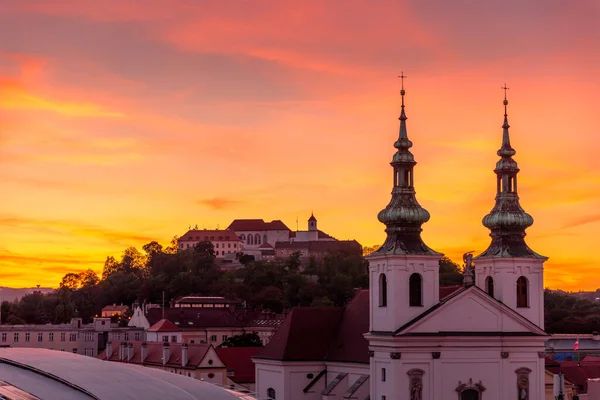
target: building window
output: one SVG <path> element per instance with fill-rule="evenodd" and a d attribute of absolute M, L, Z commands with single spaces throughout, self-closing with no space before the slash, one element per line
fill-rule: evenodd
<path fill-rule="evenodd" d="M 241 241 L 245 241 L 246 238 L 244 234 L 242 234 L 241 236 L 240 234 L 240 239 Z"/>
<path fill-rule="evenodd" d="M 52 342 L 54 341 L 54 334 L 55 333 L 51 332 L 49 334 L 49 341 Z"/>
<path fill-rule="evenodd" d="M 409 306 L 422 306 L 422 279 L 421 275 L 417 273 L 413 273 L 409 279 Z"/>
<path fill-rule="evenodd" d="M 25 342 L 30 342 L 30 336 L 31 336 L 29 332 L 28 332 L 26 333 L 25 334 Z"/>
<path fill-rule="evenodd" d="M 379 277 L 379 306 L 382 307 L 386 307 L 387 305 L 387 280 L 386 275 L 382 273 Z"/>
<path fill-rule="evenodd" d="M 384 395 L 382 395 L 381 398 L 381 400 L 386 400 L 386 396 Z"/>
<path fill-rule="evenodd" d="M 212 342 L 216 342 L 217 340 L 217 335 L 211 335 L 210 340 Z"/>
<path fill-rule="evenodd" d="M 523 308 L 524 307 L 528 307 L 528 283 L 527 279 L 523 276 L 522 276 L 518 278 L 517 283 L 517 307 Z"/>
<path fill-rule="evenodd" d="M 177 337 L 176 335 L 172 335 L 171 338 L 171 342 L 175 342 L 173 343 L 177 342 Z"/>
<path fill-rule="evenodd" d="M 216 243 L 215 246 L 215 248 L 219 248 L 219 243 Z"/>
<path fill-rule="evenodd" d="M 468 389 L 464 391 L 463 391 L 460 396 L 460 400 L 479 400 L 479 393 L 477 390 L 473 389 Z"/>
<path fill-rule="evenodd" d="M 386 381 L 386 370 L 385 368 L 381 368 L 381 381 L 384 382 Z"/>
<path fill-rule="evenodd" d="M 75 333 L 70 333 L 70 339 L 68 339 L 72 342 L 77 340 L 77 334 Z"/>
<path fill-rule="evenodd" d="M 228 243 L 228 248 L 231 248 L 231 243 Z"/>
<path fill-rule="evenodd" d="M 232 247 L 237 248 L 237 243 L 234 243 L 234 246 Z"/>
<path fill-rule="evenodd" d="M 223 341 L 227 340 L 228 336 L 229 335 L 222 335 L 222 341 Z"/>
<path fill-rule="evenodd" d="M 19 341 L 19 333 L 14 333 L 13 340 L 16 343 L 20 342 Z"/>
<path fill-rule="evenodd" d="M 257 234 L 259 233 L 255 234 L 255 242 L 257 245 L 261 244 L 261 238 L 259 234 Z"/>
<path fill-rule="evenodd" d="M 61 342 L 65 342 L 66 340 L 66 333 L 61 333 Z"/>
<path fill-rule="evenodd" d="M 182 242 L 180 245 L 181 250 L 182 249 L 184 248 L 184 244 Z"/>
<path fill-rule="evenodd" d="M 163 335 L 162 338 L 164 343 L 168 343 L 169 339 L 168 335 Z"/>
<path fill-rule="evenodd" d="M 88 356 L 94 356 L 94 353 L 93 348 L 86 348 L 85 351 L 85 355 Z"/>
<path fill-rule="evenodd" d="M 38 342 L 42 342 L 43 340 L 43 333 L 38 333 Z"/>
<path fill-rule="evenodd" d="M 188 250 L 190 246 L 189 243 L 186 243 L 186 247 Z"/>
<path fill-rule="evenodd" d="M 78 353 L 78 349 L 77 348 L 73 348 L 72 351 L 72 353 L 77 354 Z"/>
<path fill-rule="evenodd" d="M 124 340 L 127 341 L 129 340 L 129 336 L 128 332 L 125 332 L 124 335 Z"/>
<path fill-rule="evenodd" d="M 140 339 L 140 332 L 135 332 L 134 335 L 134 339 L 135 341 L 139 341 Z"/>
<path fill-rule="evenodd" d="M 6 333 L 2 333 L 1 337 L 1 341 L 4 342 L 8 341 L 7 340 L 7 335 Z"/>
<path fill-rule="evenodd" d="M 249 245 L 253 245 L 254 243 L 253 236 L 252 234 L 248 234 L 248 237 L 247 242 Z"/>
<path fill-rule="evenodd" d="M 489 275 L 486 279 L 485 284 L 486 282 L 486 291 L 490 296 L 494 297 L 494 285 L 493 278 L 490 276 Z"/>
<path fill-rule="evenodd" d="M 112 336 L 113 336 L 113 340 L 118 341 L 120 341 L 120 333 L 113 333 Z"/>
<path fill-rule="evenodd" d="M 267 236 L 265 233 L 263 236 L 263 243 L 267 243 L 268 242 L 267 237 Z"/>
<path fill-rule="evenodd" d="M 272 388 L 268 388 L 267 391 L 267 398 L 270 400 L 276 400 L 276 393 L 274 389 Z"/>
<path fill-rule="evenodd" d="M 86 333 L 85 334 L 85 341 L 88 342 L 93 342 L 94 340 L 94 333 L 90 332 Z M 128 340 L 127 338 L 126 340 Z"/>

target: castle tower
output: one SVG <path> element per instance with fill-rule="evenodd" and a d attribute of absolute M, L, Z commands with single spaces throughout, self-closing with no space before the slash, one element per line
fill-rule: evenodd
<path fill-rule="evenodd" d="M 533 224 L 533 218 L 523 210 L 519 203 L 517 179 L 517 175 L 520 171 L 513 157 L 516 153 L 510 142 L 506 92 L 509 88 L 503 87 L 505 93 L 504 104 L 504 116 L 502 144 L 497 153 L 500 158 L 496 165 L 497 192 L 494 206 L 490 213 L 483 218 L 483 225 L 490 229 L 491 243 L 485 251 L 475 258 L 476 285 L 498 300 L 507 305 L 543 329 L 544 323 L 543 295 L 544 291 L 543 276 L 543 263 L 548 259 L 530 249 L 525 242 L 525 230 Z"/>
<path fill-rule="evenodd" d="M 414 169 L 416 162 L 410 148 L 414 144 L 408 139 L 404 98 L 405 94 L 403 83 L 405 76 L 402 75 L 401 106 L 399 137 L 394 146 L 397 150 L 393 157 L 391 164 L 393 171 L 393 186 L 391 202 L 378 215 L 378 219 L 386 225 L 387 238 L 382 246 L 368 257 L 369 265 L 370 295 L 370 329 L 373 334 L 380 332 L 393 332 L 412 319 L 439 302 L 439 261 L 442 255 L 428 247 L 421 238 L 422 224 L 429 220 L 430 214 L 417 202 L 414 186 Z"/>

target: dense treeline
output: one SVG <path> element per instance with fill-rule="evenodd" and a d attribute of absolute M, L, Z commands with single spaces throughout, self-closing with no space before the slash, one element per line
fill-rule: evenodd
<path fill-rule="evenodd" d="M 175 239 L 170 245 L 164 248 L 155 241 L 144 245 L 141 252 L 133 247 L 125 249 L 120 260 L 108 256 L 101 277 L 91 270 L 78 273 L 69 273 L 64 276 L 57 291 L 48 294 L 34 293 L 22 297 L 20 301 L 2 303 L 2 323 L 14 324 L 31 323 L 39 324 L 68 322 L 73 316 L 79 316 L 87 322 L 97 315 L 105 305 L 114 304 L 130 305 L 137 300 L 161 304 L 163 291 L 166 301 L 187 295 L 221 296 L 239 299 L 246 302 L 247 306 L 265 308 L 277 312 L 296 306 L 340 306 L 346 304 L 352 297 L 357 289 L 368 288 L 367 262 L 362 255 L 338 253 L 326 255 L 322 260 L 311 259 L 307 266 L 301 267 L 300 256 L 298 252 L 287 259 L 271 261 L 255 261 L 250 257 L 239 254 L 239 260 L 245 267 L 234 271 L 222 271 L 215 262 L 215 254 L 211 243 L 199 243 L 194 249 L 178 252 Z M 600 330 L 600 302 L 591 301 L 566 292 L 545 290 L 545 329 L 550 333 L 589 333 Z M 462 281 L 461 268 L 445 256 L 440 263 L 440 286 L 460 285 Z"/>
<path fill-rule="evenodd" d="M 188 295 L 220 296 L 239 299 L 251 307 L 260 307 L 277 312 L 296 306 L 325 305 L 345 305 L 353 296 L 356 289 L 368 288 L 368 274 L 366 261 L 362 255 L 341 253 L 329 254 L 319 261 L 312 259 L 305 268 L 301 268 L 300 254 L 296 253 L 286 259 L 271 261 L 254 261 L 252 257 L 240 254 L 238 259 L 245 267 L 234 271 L 224 271 L 218 267 L 211 242 L 201 242 L 192 249 L 178 252 L 176 239 L 166 249 L 155 241 L 143 246 L 141 252 L 133 247 L 125 249 L 120 260 L 110 257 L 106 259 L 101 277 L 91 270 L 80 273 L 69 273 L 64 276 L 57 291 L 49 294 L 36 293 L 24 296 L 19 302 L 3 302 L 2 307 L 2 322 L 11 324 L 28 323 L 53 323 L 68 322 L 74 315 L 88 321 L 100 313 L 103 306 L 110 304 L 120 304 L 131 305 L 134 301 L 162 303 L 163 291 L 167 302 L 178 297 Z"/>

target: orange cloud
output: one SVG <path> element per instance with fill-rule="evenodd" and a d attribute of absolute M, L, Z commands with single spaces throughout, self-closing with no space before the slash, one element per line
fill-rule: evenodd
<path fill-rule="evenodd" d="M 230 209 L 234 207 L 238 206 L 243 202 L 239 200 L 229 199 L 217 197 L 218 198 L 213 198 L 201 200 L 198 201 L 198 204 L 204 205 L 214 210 Z"/>

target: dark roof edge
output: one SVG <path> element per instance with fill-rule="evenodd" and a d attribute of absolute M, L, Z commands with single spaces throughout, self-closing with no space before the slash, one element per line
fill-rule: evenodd
<path fill-rule="evenodd" d="M 3 363 L 33 372 L 51 379 L 63 384 L 77 391 L 84 393 L 92 398 L 98 400 L 102 400 L 96 396 L 92 393 L 87 390 L 60 377 L 45 371 L 39 369 L 29 365 L 20 363 L 6 358 L 0 358 L 0 363 Z"/>

